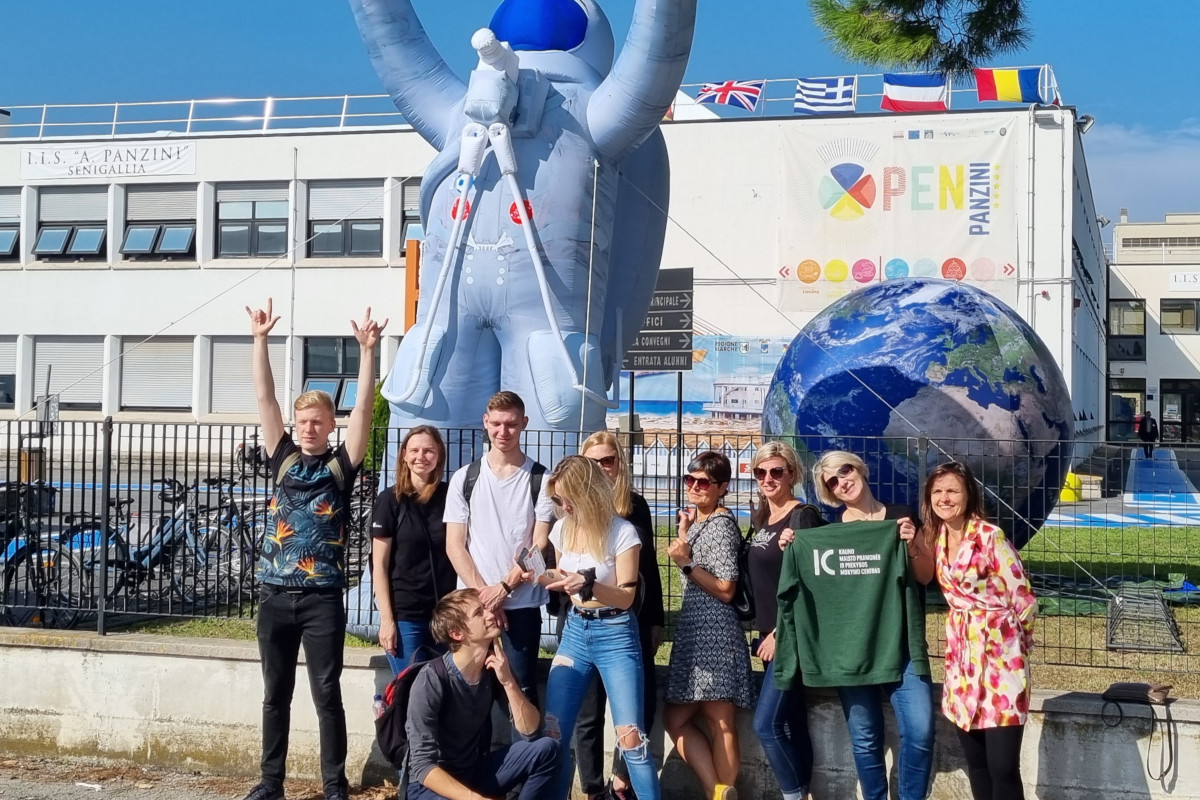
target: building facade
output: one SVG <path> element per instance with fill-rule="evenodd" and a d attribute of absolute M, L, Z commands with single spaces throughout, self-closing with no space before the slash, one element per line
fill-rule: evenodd
<path fill-rule="evenodd" d="M 1164 442 L 1200 442 L 1200 326 L 1197 315 L 1200 304 L 1200 213 L 1168 213 L 1162 222 L 1132 223 L 1123 209 L 1120 221 L 1114 226 L 1108 307 L 1108 389 L 1107 416 L 1108 438 L 1118 440 L 1136 438 L 1135 425 L 1138 416 L 1148 409 L 1160 420 L 1160 435 Z"/>
<path fill-rule="evenodd" d="M 241 421 L 255 416 L 244 305 L 272 299 L 283 318 L 272 346 L 281 405 L 306 388 L 327 388 L 344 409 L 353 403 L 357 367 L 349 323 L 368 305 L 391 320 L 380 369 L 389 368 L 401 333 L 406 284 L 405 241 L 418 216 L 418 180 L 434 152 L 407 126 L 275 129 L 265 124 L 253 131 L 113 133 L 109 137 L 21 135 L 0 142 L 0 420 L 30 413 L 39 395 L 60 394 L 65 415 Z M 794 336 L 823 306 L 859 286 L 908 274 L 962 279 L 987 289 L 1014 308 L 1042 337 L 1067 379 L 1075 403 L 1077 440 L 1091 443 L 1103 437 L 1106 272 L 1104 254 L 1083 155 L 1083 126 L 1070 108 L 1031 107 L 931 114 L 860 114 L 829 118 L 696 119 L 663 124 L 671 162 L 671 198 L 662 266 L 694 268 L 696 327 L 758 340 Z"/>

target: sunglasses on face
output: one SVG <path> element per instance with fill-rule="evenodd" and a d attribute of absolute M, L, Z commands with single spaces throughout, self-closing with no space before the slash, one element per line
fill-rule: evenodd
<path fill-rule="evenodd" d="M 838 468 L 835 474 L 825 479 L 824 484 L 831 493 L 838 485 L 841 479 L 849 476 L 855 471 L 855 467 L 850 464 L 845 464 Z"/>
<path fill-rule="evenodd" d="M 553 504 L 561 509 L 563 506 L 563 502 L 562 498 L 556 495 L 551 495 L 550 498 Z"/>
<path fill-rule="evenodd" d="M 685 475 L 683 478 L 684 485 L 689 489 L 695 489 L 699 491 L 706 491 L 718 485 L 716 482 L 706 477 L 700 478 L 690 475 Z"/>
<path fill-rule="evenodd" d="M 787 471 L 786 467 L 778 466 L 774 466 L 768 470 L 760 467 L 753 470 L 753 474 L 756 480 L 763 481 L 769 473 L 771 478 L 778 481 L 783 478 Z"/>
<path fill-rule="evenodd" d="M 617 462 L 617 455 L 608 455 L 603 457 L 589 459 L 604 469 L 611 469 Z"/>

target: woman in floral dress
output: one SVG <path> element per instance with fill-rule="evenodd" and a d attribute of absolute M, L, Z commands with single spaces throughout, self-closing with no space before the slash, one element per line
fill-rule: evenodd
<path fill-rule="evenodd" d="M 998 527 L 986 521 L 979 484 L 967 464 L 952 462 L 937 466 L 926 479 L 922 511 L 927 542 L 935 551 L 937 579 L 950 609 L 946 625 L 945 676 L 942 699 L 943 714 L 956 725 L 968 768 L 968 775 L 974 800 L 1024 800 L 1019 758 L 1031 691 L 1028 653 L 1032 647 L 1036 601 L 1017 552 Z"/>

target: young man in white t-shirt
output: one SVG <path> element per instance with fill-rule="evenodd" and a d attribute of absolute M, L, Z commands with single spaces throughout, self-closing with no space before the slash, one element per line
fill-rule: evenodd
<path fill-rule="evenodd" d="M 547 548 L 550 527 L 554 519 L 553 505 L 546 491 L 538 491 L 535 509 L 531 484 L 535 462 L 521 451 L 520 438 L 528 422 L 523 401 L 514 392 L 502 391 L 492 396 L 482 419 L 491 447 L 483 458 L 468 503 L 464 491 L 470 464 L 454 472 L 449 485 L 444 516 L 447 553 L 459 576 L 460 587 L 476 589 L 485 607 L 496 614 L 504 630 L 505 651 L 522 691 L 537 706 L 536 670 L 542 621 L 541 608 L 549 599 L 546 590 L 534 583 L 525 582 L 515 558 L 523 547 Z"/>

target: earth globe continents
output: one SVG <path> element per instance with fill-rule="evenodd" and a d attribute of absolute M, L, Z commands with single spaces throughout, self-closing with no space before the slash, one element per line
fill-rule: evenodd
<path fill-rule="evenodd" d="M 764 437 L 791 440 L 809 465 L 823 450 L 842 449 L 857 453 L 868 465 L 875 494 L 883 502 L 906 503 L 919 509 L 923 476 L 936 464 L 952 458 L 968 462 L 981 481 L 989 518 L 999 523 L 1019 548 L 1035 534 L 1050 513 L 1071 462 L 1074 418 L 1067 385 L 1057 364 L 1040 338 L 1013 310 L 979 288 L 947 280 L 916 278 L 886 281 L 842 297 L 818 314 L 793 340 L 775 372 L 764 408 L 762 427 Z"/>

